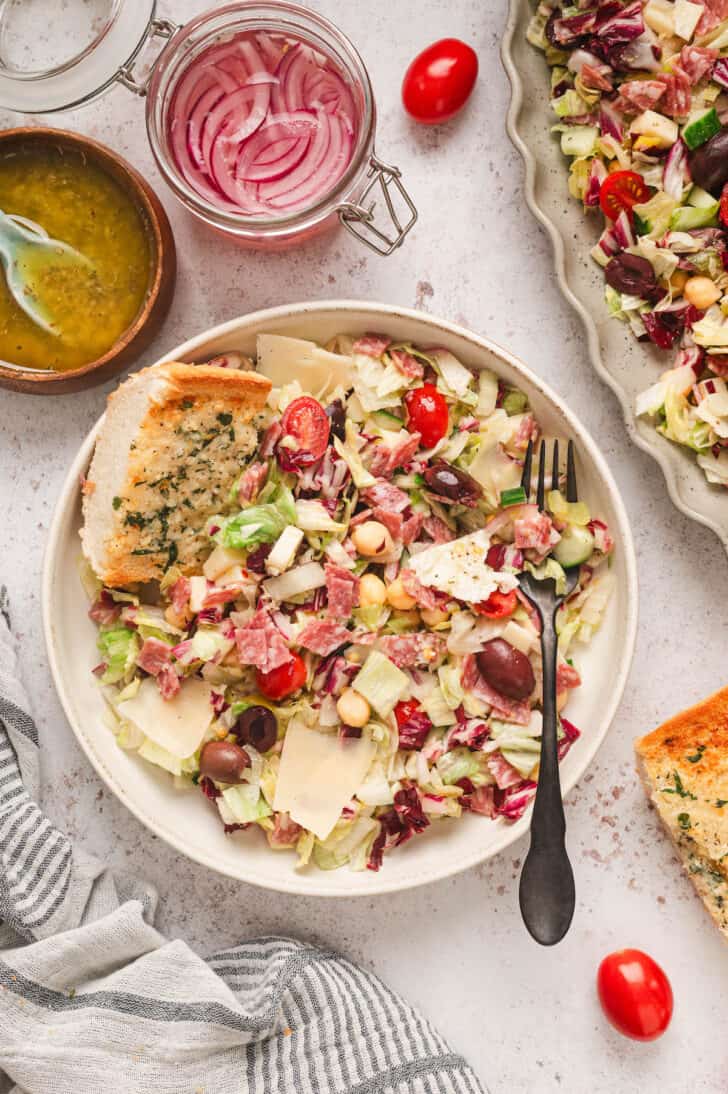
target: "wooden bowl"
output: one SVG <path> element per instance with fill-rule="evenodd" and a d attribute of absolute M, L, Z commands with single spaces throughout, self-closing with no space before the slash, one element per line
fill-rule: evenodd
<path fill-rule="evenodd" d="M 79 368 L 66 371 L 44 371 L 9 367 L 0 363 L 0 387 L 15 391 L 36 394 L 63 394 L 83 390 L 112 378 L 139 356 L 157 334 L 171 304 L 176 277 L 176 250 L 171 228 L 164 208 L 150 185 L 126 160 L 107 147 L 85 136 L 66 131 L 42 127 L 19 127 L 0 132 L 0 153 L 9 145 L 32 142 L 50 143 L 80 151 L 99 165 L 121 185 L 135 204 L 148 230 L 151 246 L 149 287 L 143 304 L 133 322 L 110 349 L 101 357 Z"/>

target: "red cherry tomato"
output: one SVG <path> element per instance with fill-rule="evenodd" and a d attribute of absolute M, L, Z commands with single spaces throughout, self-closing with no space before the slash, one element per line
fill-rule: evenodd
<path fill-rule="evenodd" d="M 294 652 L 291 661 L 267 672 L 258 670 L 256 674 L 257 689 L 267 698 L 273 700 L 280 700 L 286 698 L 301 688 L 306 682 L 307 673 L 305 664 L 300 655 Z"/>
<path fill-rule="evenodd" d="M 650 194 L 650 189 L 645 183 L 641 175 L 636 172 L 627 170 L 620 170 L 608 175 L 601 185 L 599 193 L 599 198 L 602 211 L 610 220 L 615 220 L 622 211 L 630 213 L 633 205 L 648 201 Z"/>
<path fill-rule="evenodd" d="M 433 384 L 427 383 L 411 391 L 404 397 L 408 416 L 407 426 L 410 432 L 420 432 L 422 446 L 426 449 L 433 447 L 448 431 L 449 419 L 447 403 L 444 397 Z"/>
<path fill-rule="evenodd" d="M 451 118 L 464 106 L 472 91 L 478 72 L 478 59 L 472 48 L 458 39 L 448 38 L 436 42 L 425 49 L 412 61 L 404 77 L 402 88 L 402 98 L 405 109 L 416 120 L 425 124 L 438 124 Z"/>
<path fill-rule="evenodd" d="M 394 709 L 395 719 L 399 728 L 406 724 L 413 716 L 423 711 L 418 701 L 414 699 L 398 701 Z"/>
<path fill-rule="evenodd" d="M 516 591 L 512 590 L 506 593 L 496 590 L 484 601 L 473 605 L 473 609 L 476 613 L 492 619 L 503 618 L 512 615 L 516 609 L 518 601 Z"/>
<path fill-rule="evenodd" d="M 669 980 L 660 966 L 644 952 L 634 949 L 626 949 L 609 954 L 600 964 L 597 977 L 597 990 L 604 1013 L 613 1026 L 622 1034 L 636 1040 L 647 1041 L 655 1039 L 664 1033 L 671 1019 L 673 1008 L 673 996 Z"/>
<path fill-rule="evenodd" d="M 282 433 L 281 441 L 285 442 L 286 438 L 292 438 L 295 443 L 295 447 L 279 442 L 278 453 L 282 463 L 294 466 L 304 466 L 316 462 L 324 453 L 328 444 L 330 428 L 330 422 L 324 408 L 314 397 L 302 396 L 292 401 L 286 409 L 281 419 Z"/>

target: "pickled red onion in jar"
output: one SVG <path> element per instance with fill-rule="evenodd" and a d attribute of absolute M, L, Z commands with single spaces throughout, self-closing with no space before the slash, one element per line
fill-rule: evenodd
<path fill-rule="evenodd" d="M 249 31 L 209 47 L 193 60 L 178 81 L 170 109 L 170 142 L 178 170 L 195 193 L 224 211 L 260 218 L 276 218 L 299 212 L 313 206 L 335 187 L 350 165 L 356 145 L 359 116 L 351 85 L 336 61 L 301 39 L 266 31 Z"/>

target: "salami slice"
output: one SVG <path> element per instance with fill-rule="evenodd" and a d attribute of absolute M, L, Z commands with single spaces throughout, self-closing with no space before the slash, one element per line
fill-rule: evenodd
<path fill-rule="evenodd" d="M 327 614 L 333 620 L 348 620 L 351 616 L 353 609 L 359 602 L 359 578 L 350 571 L 334 563 L 326 563 L 324 569 L 328 597 L 327 606 Z"/>
<path fill-rule="evenodd" d="M 402 513 L 410 504 L 409 496 L 402 489 L 382 479 L 361 491 L 361 497 L 372 506 L 384 507 L 391 512 Z"/>
<path fill-rule="evenodd" d="M 293 659 L 285 640 L 265 608 L 259 608 L 251 620 L 244 626 L 235 629 L 235 640 L 240 662 L 244 665 L 252 665 L 264 672 L 269 672 L 287 663 Z"/>
<path fill-rule="evenodd" d="M 306 625 L 296 640 L 298 645 L 321 656 L 327 656 L 335 650 L 352 641 L 352 633 L 340 624 L 330 620 L 314 620 Z"/>
<path fill-rule="evenodd" d="M 151 636 L 145 640 L 137 659 L 138 666 L 151 675 L 156 676 L 170 662 L 172 647 L 167 643 Z"/>
<path fill-rule="evenodd" d="M 379 359 L 391 343 L 391 339 L 385 336 L 376 334 L 367 334 L 356 341 L 353 346 L 353 352 Z"/>
<path fill-rule="evenodd" d="M 378 648 L 399 668 L 430 667 L 443 657 L 445 649 L 445 640 L 442 636 L 427 631 L 401 635 L 388 635 L 380 637 L 377 643 Z"/>

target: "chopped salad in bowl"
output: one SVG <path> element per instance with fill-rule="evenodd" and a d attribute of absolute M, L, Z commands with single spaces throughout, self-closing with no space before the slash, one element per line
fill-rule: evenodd
<path fill-rule="evenodd" d="M 205 795 L 227 832 L 258 826 L 272 849 L 289 849 L 299 865 L 378 870 L 386 853 L 436 823 L 476 812 L 488 823 L 522 817 L 535 789 L 541 730 L 539 620 L 518 588 L 517 574 L 525 568 L 562 583 L 565 567 L 579 566 L 579 582 L 559 612 L 558 695 L 561 757 L 580 734 L 563 713 L 572 690 L 580 686 L 579 651 L 599 626 L 615 582 L 609 566 L 613 543 L 607 525 L 583 503 L 568 503 L 559 489 L 548 493 L 546 513 L 529 503 L 520 484 L 525 447 L 542 432 L 524 393 L 503 383 L 491 371 L 471 369 L 445 349 L 394 342 L 384 335 L 337 336 L 326 347 L 278 335 L 259 335 L 256 362 L 231 354 L 217 364 L 256 368 L 273 382 L 265 410 L 256 420 L 257 444 L 244 458 L 221 511 L 206 522 L 207 556 L 201 566 L 184 573 L 171 556 L 163 579 L 152 588 L 94 587 L 90 615 L 98 625 L 99 663 L 95 670 L 109 700 L 117 743 L 170 773 L 177 785 Z M 160 745 L 155 727 L 171 713 L 194 726 L 196 747 L 183 758 Z"/>
<path fill-rule="evenodd" d="M 563 153 L 570 157 L 569 190 L 590 215 L 603 215 L 602 232 L 590 255 L 603 268 L 608 314 L 627 324 L 638 339 L 649 342 L 668 356 L 666 371 L 636 399 L 636 413 L 651 420 L 664 437 L 693 451 L 710 484 L 728 486 L 728 77 L 728 6 L 721 0 L 600 0 L 568 6 L 555 0 L 541 0 L 528 28 L 528 41 L 544 51 L 551 70 L 551 104 Z"/>

